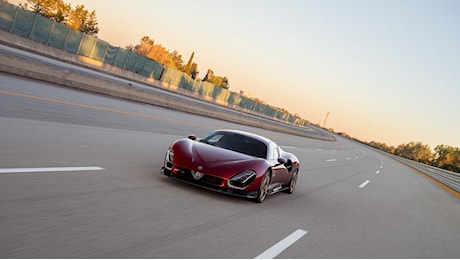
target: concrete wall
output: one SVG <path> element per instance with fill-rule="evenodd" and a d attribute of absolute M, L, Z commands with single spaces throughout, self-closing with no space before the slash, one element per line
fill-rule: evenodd
<path fill-rule="evenodd" d="M 116 97 L 173 109 L 223 120 L 296 135 L 327 140 L 331 140 L 330 136 L 322 135 L 310 130 L 276 122 L 270 122 L 267 118 L 261 119 L 256 119 L 247 116 L 242 111 L 228 112 L 228 108 L 217 109 L 201 102 L 195 102 L 178 97 L 147 92 L 129 85 L 108 81 L 71 70 L 21 58 L 7 53 L 0 53 L 0 71 L 30 78 L 58 84 L 64 86 L 108 95 Z M 77 55 L 6 32 L 0 30 L 0 44 L 6 45 L 51 58 L 123 78 L 138 83 L 144 84 L 153 88 L 158 88 L 191 97 L 200 99 L 179 88 L 151 78 L 147 78 L 141 75 L 120 69 L 120 68 Z"/>

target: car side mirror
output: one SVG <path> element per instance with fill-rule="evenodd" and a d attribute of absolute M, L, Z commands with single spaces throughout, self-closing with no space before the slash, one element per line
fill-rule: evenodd
<path fill-rule="evenodd" d="M 190 134 L 189 136 L 188 134 L 188 139 L 195 140 L 197 139 L 196 135 L 192 134 Z"/>

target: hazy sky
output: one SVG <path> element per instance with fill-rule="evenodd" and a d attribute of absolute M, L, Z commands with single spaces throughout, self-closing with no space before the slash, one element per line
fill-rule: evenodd
<path fill-rule="evenodd" d="M 438 143 L 460 147 L 460 1 L 388 0 L 384 1 L 370 0 L 297 0 L 131 0 L 63 0 L 73 5 L 82 4 L 90 11 L 95 9 L 100 29 L 98 36 L 113 45 L 122 47 L 138 44 L 142 36 L 148 36 L 171 51 L 177 50 L 186 62 L 193 51 L 200 72 L 199 77 L 203 77 L 209 67 L 216 75 L 228 77 L 231 91 L 243 91 L 274 106 L 284 108 L 314 123 L 323 122 L 326 113 L 331 112 L 326 126 L 349 134 L 363 141 L 380 141 L 394 146 L 416 140 L 430 145 L 433 150 Z"/>

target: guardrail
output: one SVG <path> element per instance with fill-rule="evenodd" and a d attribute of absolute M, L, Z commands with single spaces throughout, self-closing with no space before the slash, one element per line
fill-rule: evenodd
<path fill-rule="evenodd" d="M 418 162 L 398 156 L 381 150 L 367 145 L 365 146 L 375 151 L 383 154 L 410 167 L 411 167 L 424 174 L 439 182 L 455 191 L 460 195 L 460 173 L 453 172 Z M 363 145 L 365 144 L 359 143 Z"/>
<path fill-rule="evenodd" d="M 449 171 L 428 165 L 411 160 L 393 155 L 394 159 L 395 159 L 427 175 L 443 184 L 456 191 L 460 193 L 460 173 L 457 173 Z"/>

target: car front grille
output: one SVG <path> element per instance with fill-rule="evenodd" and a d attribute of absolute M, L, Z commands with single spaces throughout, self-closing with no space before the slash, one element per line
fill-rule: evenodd
<path fill-rule="evenodd" d="M 258 191 L 245 192 L 247 191 L 233 189 L 226 186 L 224 179 L 208 175 L 204 175 L 200 180 L 195 180 L 189 170 L 181 168 L 182 169 L 176 168 L 168 174 L 169 177 L 203 188 L 235 196 L 247 198 L 251 198 L 252 199 L 256 197 Z"/>
<path fill-rule="evenodd" d="M 225 186 L 224 185 L 224 179 L 209 175 L 205 174 L 202 178 L 198 180 L 194 179 L 191 173 L 191 170 L 182 168 L 176 168 L 179 170 L 174 172 L 174 173 L 183 177 L 185 177 L 191 181 L 198 183 L 205 183 L 221 187 Z"/>

